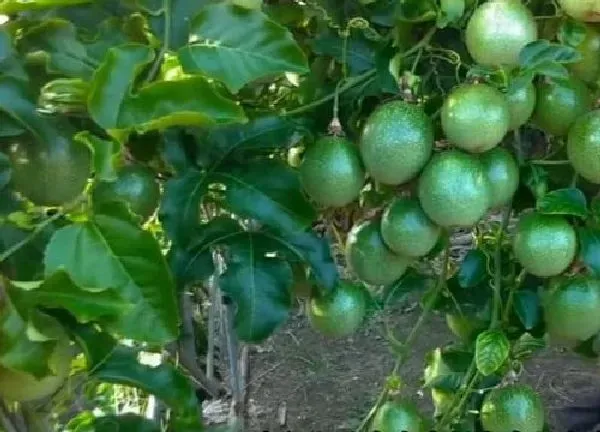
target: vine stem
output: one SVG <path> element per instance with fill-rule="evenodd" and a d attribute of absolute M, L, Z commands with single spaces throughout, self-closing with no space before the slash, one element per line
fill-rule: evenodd
<path fill-rule="evenodd" d="M 50 217 L 38 224 L 27 237 L 16 243 L 4 251 L 0 256 L 0 263 L 4 262 L 7 259 L 30 242 L 46 228 L 46 227 L 54 222 L 81 203 L 86 199 L 85 195 L 82 195 L 77 198 L 71 203 L 65 206 Z"/>
<path fill-rule="evenodd" d="M 444 251 L 442 268 L 436 284 L 435 290 L 425 304 L 421 313 L 417 321 L 411 330 L 404 343 L 403 351 L 398 357 L 390 375 L 395 376 L 408 358 L 408 354 L 410 351 L 410 347 L 416 339 L 419 331 L 422 326 L 426 321 L 436 301 L 446 285 L 446 281 L 448 269 L 450 253 L 450 246 L 449 242 Z M 374 405 L 358 427 L 354 432 L 363 432 L 369 424 L 375 414 L 388 397 L 390 390 L 387 384 L 378 397 Z"/>
<path fill-rule="evenodd" d="M 556 165 L 567 165 L 571 163 L 569 160 L 530 160 L 532 161 L 528 161 L 533 165 L 549 166 Z"/>
<path fill-rule="evenodd" d="M 509 203 L 504 210 L 502 216 L 502 220 L 500 230 L 497 237 L 497 243 L 494 258 L 495 269 L 494 270 L 494 295 L 492 320 L 490 326 L 491 329 L 495 328 L 499 325 L 502 314 L 502 299 L 501 295 L 502 281 L 502 243 L 505 231 L 507 230 L 512 209 L 512 203 Z"/>
<path fill-rule="evenodd" d="M 165 24 L 164 41 L 162 46 L 156 57 L 148 74 L 145 80 L 145 84 L 149 83 L 155 79 L 161 65 L 163 57 L 167 52 L 169 48 L 169 43 L 171 31 L 171 24 L 170 20 L 171 12 L 171 0 L 163 0 L 163 6 L 165 18 Z"/>
<path fill-rule="evenodd" d="M 526 275 L 526 270 L 522 269 L 518 276 L 516 277 L 515 282 L 511 287 L 509 293 L 504 312 L 502 319 L 502 322 L 508 322 L 514 299 L 514 295 L 515 291 L 519 288 L 523 281 Z"/>

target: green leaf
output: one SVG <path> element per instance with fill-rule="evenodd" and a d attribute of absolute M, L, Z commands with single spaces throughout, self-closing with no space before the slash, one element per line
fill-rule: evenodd
<path fill-rule="evenodd" d="M 265 246 L 260 243 L 261 239 L 256 237 L 252 232 L 247 232 L 245 236 L 236 238 L 236 244 L 230 245 L 236 258 L 227 264 L 227 269 L 219 279 L 219 285 L 222 291 L 231 297 L 237 306 L 234 321 L 234 328 L 241 341 L 258 343 L 266 339 L 279 326 L 287 319 L 291 305 L 291 288 L 293 280 L 292 270 L 289 263 L 278 258 L 267 257 L 260 249 Z"/>
<path fill-rule="evenodd" d="M 433 0 L 400 0 L 397 2 L 396 13 L 396 18 L 402 21 L 415 22 L 423 22 L 436 20 L 437 15 L 437 6 Z"/>
<path fill-rule="evenodd" d="M 121 431 L 144 432 L 160 432 L 161 430 L 160 425 L 143 417 L 132 414 L 127 414 L 118 416 L 114 415 L 101 417 L 95 417 L 93 427 L 89 432 L 117 432 Z"/>
<path fill-rule="evenodd" d="M 66 226 L 55 233 L 47 248 L 44 262 L 47 276 L 60 269 L 64 269 L 78 286 L 90 289 L 113 289 L 129 303 L 133 305 L 129 313 L 120 316 L 110 323 L 110 328 L 128 338 L 158 344 L 172 341 L 177 337 L 179 321 L 175 293 L 175 285 L 159 246 L 151 233 L 141 230 L 123 203 L 111 201 L 96 209 L 90 220 Z"/>
<path fill-rule="evenodd" d="M 426 355 L 426 363 L 424 371 L 424 387 L 433 388 L 449 391 L 455 391 L 459 389 L 462 383 L 463 378 L 469 367 L 472 361 L 472 353 L 448 347 L 440 348 L 439 347 Z"/>
<path fill-rule="evenodd" d="M 587 216 L 587 201 L 583 192 L 576 188 L 565 188 L 551 191 L 547 193 L 537 201 L 537 211 L 544 214 L 552 214 L 576 216 L 584 218 Z"/>
<path fill-rule="evenodd" d="M 67 310 L 81 322 L 97 321 L 101 322 L 105 319 L 114 319 L 130 312 L 132 305 L 127 303 L 113 289 L 106 289 L 101 291 L 89 290 L 76 286 L 65 271 L 59 270 L 43 281 L 28 282 L 12 281 L 11 294 L 20 300 L 19 304 L 29 307 L 40 306 L 52 308 L 62 308 Z"/>
<path fill-rule="evenodd" d="M 31 231 L 19 228 L 13 223 L 5 222 L 0 225 L 0 254 L 21 242 L 25 242 L 25 245 L 21 247 L 0 264 L 0 271 L 7 277 L 11 279 L 22 280 L 34 280 L 43 278 L 43 268 L 42 263 L 44 250 L 54 228 L 51 224 L 32 240 L 30 239 Z M 23 210 L 16 198 L 10 195 L 10 188 L 0 193 L 0 215 L 4 209 L 1 206 L 7 205 L 6 215 L 15 212 Z"/>
<path fill-rule="evenodd" d="M 211 177 L 214 182 L 224 185 L 226 189 L 224 193 L 225 205 L 233 212 L 240 215 L 255 219 L 282 232 L 298 232 L 310 227 L 316 216 L 316 212 L 303 193 L 297 172 L 284 163 L 273 160 L 265 160 L 242 166 L 234 166 L 216 173 Z"/>
<path fill-rule="evenodd" d="M 557 32 L 557 38 L 562 44 L 577 47 L 585 40 L 587 31 L 585 25 L 569 17 L 563 20 Z"/>
<path fill-rule="evenodd" d="M 198 402 L 193 389 L 189 380 L 170 363 L 162 363 L 155 367 L 141 364 L 138 359 L 139 352 L 135 349 L 121 345 L 117 345 L 113 339 L 105 333 L 99 332 L 89 325 L 74 325 L 72 329 L 88 360 L 88 367 L 90 377 L 105 382 L 135 387 L 154 395 L 160 399 L 174 410 L 173 416 L 177 426 L 186 427 L 195 425 L 201 432 L 202 427 L 197 408 Z M 177 427 L 172 430 L 181 430 Z"/>
<path fill-rule="evenodd" d="M 191 21 L 205 5 L 209 4 L 211 0 L 200 0 L 191 2 L 184 0 L 139 0 L 138 3 L 143 11 L 148 14 L 148 22 L 153 33 L 158 36 L 169 49 L 176 50 L 188 43 L 191 25 Z"/>
<path fill-rule="evenodd" d="M 600 229 L 588 227 L 578 227 L 578 235 L 580 247 L 580 257 L 590 271 L 596 276 L 600 276 Z"/>
<path fill-rule="evenodd" d="M 138 44 L 129 44 L 111 48 L 94 75 L 88 101 L 88 110 L 93 120 L 110 132 L 135 128 L 140 132 L 165 128 L 171 126 L 194 126 L 236 122 L 242 122 L 246 120 L 241 107 L 217 93 L 211 84 L 202 77 L 196 76 L 175 81 L 154 82 L 142 87 L 137 93 L 132 94 L 132 83 L 143 67 L 147 65 L 155 58 L 150 47 Z"/>
<path fill-rule="evenodd" d="M 346 49 L 346 57 L 345 57 L 350 75 L 357 75 L 375 67 L 375 44 L 362 36 L 354 35 L 348 38 Z M 344 39 L 334 32 L 320 34 L 309 43 L 314 53 L 321 55 L 326 55 L 334 58 L 341 63 L 344 61 Z"/>
<path fill-rule="evenodd" d="M 10 298 L 6 295 L 1 299 L 0 318 L 0 339 L 2 343 L 0 347 L 0 365 L 12 369 L 25 372 L 37 377 L 42 377 L 51 373 L 49 366 L 49 358 L 55 347 L 56 342 L 39 333 L 41 329 L 37 329 L 28 321 L 28 317 L 23 317 L 15 307 Z M 32 332 L 38 334 L 35 341 L 31 336 Z"/>
<path fill-rule="evenodd" d="M 385 287 L 382 297 L 383 306 L 385 307 L 402 300 L 407 296 L 405 295 L 415 292 L 422 292 L 432 287 L 435 282 L 431 277 L 418 273 L 414 268 L 409 268 L 403 276 L 397 281 L 392 284 Z"/>
<path fill-rule="evenodd" d="M 522 49 L 519 55 L 519 64 L 524 69 L 532 69 L 543 63 L 547 62 L 564 64 L 577 62 L 581 60 L 581 54 L 575 48 L 568 46 L 550 42 L 544 39 L 539 39 L 528 44 Z"/>
<path fill-rule="evenodd" d="M 526 330 L 530 330 L 537 326 L 541 318 L 541 312 L 540 299 L 536 292 L 529 290 L 521 290 L 514 293 L 514 308 L 517 315 Z"/>
<path fill-rule="evenodd" d="M 10 182 L 11 176 L 11 164 L 9 158 L 4 153 L 0 152 L 0 189 L 2 189 Z"/>
<path fill-rule="evenodd" d="M 514 344 L 512 349 L 512 353 L 515 359 L 523 360 L 530 358 L 537 352 L 545 348 L 546 348 L 546 343 L 544 338 L 536 338 L 529 333 L 523 333 L 519 338 Z"/>
<path fill-rule="evenodd" d="M 190 44 L 180 49 L 178 53 L 184 71 L 192 73 L 198 72 L 221 81 L 233 92 L 236 92 L 246 84 L 259 78 L 290 72 L 303 73 L 308 72 L 306 57 L 287 29 L 272 21 L 261 10 L 252 10 L 224 3 L 206 6 L 191 22 Z"/>
<path fill-rule="evenodd" d="M 81 131 L 74 136 L 74 140 L 78 141 L 88 146 L 93 153 L 93 161 L 95 177 L 96 181 L 115 181 L 117 178 L 117 172 L 121 163 L 122 148 L 121 144 L 116 141 L 103 139 L 94 135 L 89 131 Z"/>
<path fill-rule="evenodd" d="M 508 358 L 509 354 L 510 344 L 504 333 L 500 330 L 488 330 L 479 334 L 476 341 L 476 348 L 475 357 L 477 369 L 485 376 L 491 375 L 499 369 Z"/>
<path fill-rule="evenodd" d="M 15 49 L 11 35 L 6 27 L 2 26 L 0 29 L 0 71 L 5 75 L 10 76 L 24 81 L 28 80 L 27 72 L 25 70 Z"/>
<path fill-rule="evenodd" d="M 550 61 L 545 61 L 538 64 L 529 71 L 535 74 L 542 75 L 550 78 L 559 79 L 568 79 L 569 75 L 568 69 L 563 65 L 559 63 L 554 63 Z"/>
<path fill-rule="evenodd" d="M 29 0 L 25 1 L 21 0 L 3 0 L 0 4 L 0 14 L 10 15 L 22 12 L 47 9 L 51 8 L 64 7 L 88 3 L 92 0 Z"/>
<path fill-rule="evenodd" d="M 487 277 L 487 256 L 479 249 L 473 249 L 468 252 L 463 261 L 458 272 L 457 277 L 459 285 L 463 288 L 470 288 L 478 285 Z"/>

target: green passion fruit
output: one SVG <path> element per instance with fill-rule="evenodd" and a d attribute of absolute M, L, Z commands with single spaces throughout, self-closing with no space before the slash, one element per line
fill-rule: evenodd
<path fill-rule="evenodd" d="M 367 171 L 374 180 L 383 184 L 392 185 L 402 184 L 416 177 L 431 156 L 434 142 L 434 130 L 432 122 L 421 107 L 401 101 L 394 101 L 383 105 L 376 109 L 369 117 L 364 126 L 360 143 L 360 152 Z"/>
<path fill-rule="evenodd" d="M 570 265 L 575 257 L 577 246 L 576 232 L 564 217 L 556 215 L 548 215 L 532 212 L 521 215 L 517 224 L 513 241 L 513 249 L 517 259 L 527 272 L 539 277 L 546 277 L 555 276 L 566 270 Z"/>
<path fill-rule="evenodd" d="M 321 206 L 332 207 L 342 207 L 357 199 L 365 181 L 365 174 L 358 150 L 354 144 L 342 137 L 331 136 L 321 138 L 312 145 L 308 147 L 304 154 L 299 170 L 300 180 L 307 194 Z"/>
<path fill-rule="evenodd" d="M 537 26 L 533 16 L 527 7 L 517 0 L 491 0 L 480 5 L 471 16 L 466 28 L 466 43 L 469 53 L 478 64 L 490 66 L 514 66 L 518 64 L 518 57 L 520 52 L 525 45 L 536 40 L 538 36 Z"/>
<path fill-rule="evenodd" d="M 577 20 L 587 22 L 600 22 L 600 0 L 557 0 L 562 9 L 569 15 Z"/>
<path fill-rule="evenodd" d="M 490 194 L 490 186 L 483 165 L 476 157 L 458 150 L 450 150 L 435 155 L 426 166 L 419 180 L 418 189 L 418 197 L 424 211 L 433 222 L 443 227 L 469 227 L 475 225 L 487 212 L 491 203 Z"/>
<path fill-rule="evenodd" d="M 481 409 L 481 421 L 485 431 L 494 432 L 505 432 L 509 431 L 530 432 L 541 432 L 544 427 L 545 419 L 543 402 L 537 393 L 530 387 L 523 385 L 513 385 L 505 387 L 493 389 L 485 396 Z"/>
<path fill-rule="evenodd" d="M 407 401 L 388 401 L 380 407 L 374 416 L 370 430 L 372 432 L 428 432 L 427 423 L 417 409 L 415 405 Z"/>
<path fill-rule="evenodd" d="M 489 183 L 490 187 L 490 208 L 494 209 L 505 205 L 511 201 L 519 185 L 519 168 L 515 158 L 511 155 L 509 151 L 501 147 L 497 147 L 480 155 L 480 160 Z"/>
<path fill-rule="evenodd" d="M 515 130 L 524 125 L 531 117 L 534 111 L 536 102 L 536 89 L 532 82 L 526 82 L 528 83 L 517 84 L 513 83 L 507 88 L 506 98 L 508 102 L 510 115 L 510 123 L 509 130 Z"/>
<path fill-rule="evenodd" d="M 432 222 L 422 209 L 417 199 L 411 198 L 399 198 L 392 201 L 386 208 L 382 216 L 381 227 L 381 231 L 382 237 L 387 246 L 395 253 L 411 257 L 420 257 L 425 255 L 431 251 L 438 241 L 441 233 L 441 228 Z"/>
<path fill-rule="evenodd" d="M 576 46 L 577 51 L 581 54 L 582 58 L 579 62 L 567 64 L 567 67 L 574 76 L 587 83 L 592 84 L 596 82 L 600 75 L 600 34 L 598 30 L 589 25 L 585 26 L 586 31 L 584 40 L 580 44 Z"/>
<path fill-rule="evenodd" d="M 510 111 L 508 102 L 504 94 L 492 87 L 485 84 L 462 84 L 451 92 L 444 102 L 441 113 L 442 128 L 448 140 L 456 146 L 469 152 L 480 153 L 489 150 L 498 144 L 509 130 L 510 122 Z"/>
<path fill-rule="evenodd" d="M 575 171 L 582 177 L 588 181 L 595 184 L 600 184 L 600 110 L 594 110 L 578 119 L 569 131 L 567 143 L 567 155 Z"/>
<path fill-rule="evenodd" d="M 312 327 L 326 336 L 337 337 L 347 336 L 355 332 L 360 326 L 364 319 L 366 311 L 366 303 L 367 295 L 363 287 L 357 284 L 341 281 L 332 292 L 322 297 L 313 297 L 310 302 L 309 311 L 309 321 Z"/>
<path fill-rule="evenodd" d="M 347 238 L 345 249 L 346 261 L 349 267 L 356 275 L 360 279 L 368 284 L 377 285 L 386 285 L 395 281 L 403 275 L 411 259 L 407 257 L 393 253 L 385 244 L 380 232 L 380 220 L 371 220 L 359 224 L 352 228 Z"/>

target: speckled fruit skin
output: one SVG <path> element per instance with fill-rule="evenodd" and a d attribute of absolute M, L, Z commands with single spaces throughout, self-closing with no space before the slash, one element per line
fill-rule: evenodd
<path fill-rule="evenodd" d="M 12 402 L 27 402 L 42 399 L 53 394 L 59 389 L 66 379 L 70 371 L 71 359 L 70 343 L 67 335 L 58 322 L 49 316 L 45 315 L 39 315 L 39 323 L 44 327 L 39 329 L 48 336 L 56 339 L 56 345 L 49 359 L 49 366 L 53 372 L 53 374 L 38 379 L 34 376 L 21 371 L 16 371 L 0 367 L 0 397 Z"/>
<path fill-rule="evenodd" d="M 567 67 L 574 76 L 589 84 L 594 83 L 600 76 L 600 33 L 589 25 L 586 25 L 586 35 L 584 40 L 576 48 L 578 52 L 582 55 L 582 60 L 576 63 L 567 64 Z"/>
<path fill-rule="evenodd" d="M 499 91 L 485 84 L 463 84 L 453 90 L 446 99 L 442 107 L 441 116 L 442 128 L 448 140 L 456 146 L 467 151 L 475 153 L 485 152 L 498 144 L 509 130 L 510 122 L 510 111 L 506 97 Z"/>
<path fill-rule="evenodd" d="M 591 277 L 579 276 L 570 278 L 549 293 L 544 300 L 544 315 L 548 332 L 552 339 L 568 342 L 577 342 L 589 339 L 600 331 L 600 280 Z"/>
<path fill-rule="evenodd" d="M 575 257 L 577 246 L 576 232 L 564 217 L 553 215 L 545 215 L 533 212 L 521 215 L 517 225 L 513 242 L 513 249 L 517 259 L 527 272 L 540 277 L 548 277 L 558 275 L 567 269 Z"/>
<path fill-rule="evenodd" d="M 600 110 L 594 110 L 576 121 L 569 132 L 567 143 L 567 155 L 574 169 L 580 176 L 593 183 L 600 184 Z"/>
<path fill-rule="evenodd" d="M 514 157 L 505 149 L 501 147 L 497 147 L 481 155 L 480 159 L 490 186 L 490 208 L 494 209 L 507 204 L 513 197 L 519 185 L 519 167 Z"/>
<path fill-rule="evenodd" d="M 428 431 L 426 423 L 414 405 L 409 402 L 390 402 L 383 403 L 375 415 L 370 430 L 372 432 L 424 432 Z"/>
<path fill-rule="evenodd" d="M 435 155 L 424 169 L 419 181 L 418 190 L 418 195 L 422 208 L 432 221 L 443 227 L 470 227 L 476 224 L 485 214 L 489 208 L 490 200 L 490 187 L 482 165 L 476 157 L 458 150 L 450 150 Z"/>
<path fill-rule="evenodd" d="M 400 198 L 392 201 L 383 212 L 381 224 L 381 231 L 382 237 L 387 246 L 395 253 L 411 257 L 420 257 L 426 255 L 436 245 L 441 233 L 441 228 L 432 222 L 422 209 L 418 200 L 413 198 Z"/>
<path fill-rule="evenodd" d="M 534 111 L 536 102 L 536 90 L 534 85 L 530 82 L 523 85 L 514 85 L 509 87 L 506 94 L 506 98 L 508 102 L 510 115 L 510 123 L 509 130 L 513 130 L 517 129 L 526 123 L 531 117 Z"/>
<path fill-rule="evenodd" d="M 143 166 L 130 165 L 121 169 L 117 175 L 116 181 L 110 182 L 101 182 L 97 184 L 93 191 L 94 199 L 101 200 L 110 200 L 116 198 L 120 199 L 126 202 L 132 212 L 140 216 L 145 220 L 151 216 L 157 208 L 160 198 L 160 187 L 154 176 L 154 172 Z"/>
<path fill-rule="evenodd" d="M 565 12 L 577 20 L 589 22 L 600 22 L 600 0 L 559 0 L 558 2 Z"/>
<path fill-rule="evenodd" d="M 333 292 L 324 297 L 316 298 L 311 298 L 308 316 L 310 324 L 314 329 L 327 336 L 334 337 L 340 337 L 347 336 L 355 332 L 360 326 L 364 319 L 366 311 L 366 294 L 362 286 L 341 281 Z"/>
<path fill-rule="evenodd" d="M 518 57 L 521 50 L 524 46 L 538 38 L 537 26 L 531 12 L 519 0 L 492 0 L 480 5 L 475 11 L 467 24 L 466 33 L 466 42 L 469 53 L 478 64 L 491 66 L 496 65 L 513 66 L 518 64 Z"/>
<path fill-rule="evenodd" d="M 575 120 L 590 110 L 592 102 L 589 88 L 580 80 L 570 76 L 567 80 L 559 79 L 555 79 L 550 82 L 543 82 L 538 85 L 536 105 L 533 116 L 533 121 L 538 127 L 546 132 L 556 136 L 563 136 L 567 134 Z"/>
<path fill-rule="evenodd" d="M 347 238 L 345 250 L 345 254 L 347 263 L 350 268 L 360 280 L 373 285 L 385 285 L 394 282 L 402 276 L 411 260 L 407 257 L 395 254 L 387 248 L 380 234 L 380 220 L 373 220 L 364 222 L 352 228 Z"/>
<path fill-rule="evenodd" d="M 539 396 L 531 387 L 523 385 L 514 385 L 491 390 L 485 397 L 481 409 L 481 422 L 485 431 L 494 432 L 505 432 L 509 431 L 530 432 L 542 432 L 545 423 L 543 402 Z"/>
<path fill-rule="evenodd" d="M 321 206 L 330 207 L 342 207 L 357 199 L 364 184 L 365 174 L 358 150 L 355 145 L 346 139 L 341 137 L 330 136 L 321 138 L 307 148 L 299 169 L 300 180 L 307 194 Z"/>
<path fill-rule="evenodd" d="M 360 145 L 360 152 L 367 171 L 374 180 L 383 184 L 396 185 L 404 183 L 414 178 L 428 161 L 432 153 L 434 141 L 434 131 L 432 122 L 420 106 L 414 105 L 401 101 L 394 101 L 383 105 L 376 109 L 367 120 L 363 129 Z"/>
<path fill-rule="evenodd" d="M 91 172 L 91 152 L 85 145 L 65 139 L 60 138 L 56 141 L 43 146 L 33 142 L 25 141 L 11 144 L 8 149 L 8 155 L 11 162 L 12 172 L 12 179 L 15 189 L 36 205 L 45 206 L 59 206 L 75 199 L 83 192 Z"/>

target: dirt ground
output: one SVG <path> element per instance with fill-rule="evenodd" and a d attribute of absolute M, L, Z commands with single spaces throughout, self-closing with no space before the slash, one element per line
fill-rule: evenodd
<path fill-rule="evenodd" d="M 394 359 L 384 338 L 380 336 L 381 318 L 374 317 L 356 334 L 351 337 L 337 340 L 322 337 L 310 328 L 304 316 L 295 316 L 287 325 L 262 346 L 253 348 L 250 357 L 248 383 L 248 430 L 254 432 L 265 431 L 318 432 L 353 431 L 373 404 L 382 387 L 383 381 L 393 367 Z M 573 403 L 579 394 L 600 389 L 600 372 L 598 367 L 576 355 L 553 348 L 545 351 L 525 364 L 522 380 L 541 392 L 548 412 L 548 422 L 552 431 L 565 431 L 553 416 L 556 409 Z M 414 346 L 413 354 L 402 369 L 401 376 L 414 400 L 424 412 L 431 412 L 432 406 L 428 391 L 420 392 L 419 388 L 425 354 L 431 349 L 448 343 L 453 337 L 446 328 L 445 321 L 439 316 L 432 316 L 421 332 L 421 337 Z M 419 315 L 419 309 L 408 306 L 394 311 L 392 321 L 399 337 L 407 333 Z M 280 426 L 280 415 L 285 410 L 285 426 Z"/>

